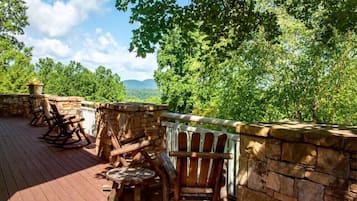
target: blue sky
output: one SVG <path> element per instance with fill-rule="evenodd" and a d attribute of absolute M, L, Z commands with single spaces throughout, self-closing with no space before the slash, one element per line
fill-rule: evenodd
<path fill-rule="evenodd" d="M 129 53 L 128 49 L 131 37 L 131 31 L 135 26 L 129 23 L 129 19 L 130 13 L 126 13 L 120 12 L 115 9 L 115 0 L 68 0 L 64 1 L 54 0 L 25 0 L 28 8 L 27 13 L 30 26 L 25 28 L 25 35 L 20 38 L 29 46 L 33 46 L 33 62 L 37 62 L 38 58 L 50 57 L 57 61 L 67 63 L 72 60 L 80 62 L 85 66 L 93 70 L 100 65 L 110 68 L 113 72 L 118 73 L 122 80 L 133 79 L 141 80 L 153 78 L 153 71 L 157 68 L 156 55 L 152 54 L 148 55 L 145 59 L 137 58 L 134 53 Z"/>

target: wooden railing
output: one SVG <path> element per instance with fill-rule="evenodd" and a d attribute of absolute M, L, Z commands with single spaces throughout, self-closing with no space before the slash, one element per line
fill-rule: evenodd
<path fill-rule="evenodd" d="M 226 153 L 233 153 L 233 160 L 229 160 L 227 163 L 226 174 L 226 185 L 228 194 L 232 196 L 236 196 L 237 177 L 238 173 L 239 163 L 239 135 L 236 133 L 231 133 L 227 132 L 227 128 L 236 128 L 237 125 L 242 124 L 242 122 L 212 118 L 184 114 L 170 113 L 164 113 L 160 116 L 167 120 L 161 122 L 162 126 L 166 127 L 167 145 L 168 151 L 177 150 L 177 136 L 179 132 L 185 132 L 189 134 L 189 136 L 195 133 L 199 133 L 203 135 L 208 132 L 212 133 L 216 136 L 222 133 L 227 133 L 228 139 L 226 146 Z M 217 127 L 221 130 L 215 129 L 209 129 L 205 127 Z M 173 157 L 172 160 L 173 164 L 175 164 Z M 203 136 L 200 137 L 203 139 Z"/>

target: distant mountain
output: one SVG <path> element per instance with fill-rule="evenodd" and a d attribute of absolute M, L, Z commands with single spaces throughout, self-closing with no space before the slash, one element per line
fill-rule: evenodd
<path fill-rule="evenodd" d="M 123 81 L 124 85 L 128 91 L 129 88 L 130 89 L 157 89 L 157 87 L 156 82 L 152 79 L 148 79 L 146 80 L 141 81 L 137 80 L 125 80 Z"/>

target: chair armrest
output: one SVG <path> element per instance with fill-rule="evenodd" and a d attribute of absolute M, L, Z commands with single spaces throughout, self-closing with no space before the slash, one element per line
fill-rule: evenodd
<path fill-rule="evenodd" d="M 124 145 L 132 142 L 139 141 L 139 139 L 147 137 L 145 135 L 145 133 L 140 133 L 140 134 L 130 138 L 122 140 L 119 142 L 120 144 Z"/>
<path fill-rule="evenodd" d="M 211 152 L 213 153 L 203 152 L 186 152 L 172 151 L 168 153 L 170 156 L 181 157 L 201 158 L 212 159 L 233 159 L 233 155 L 230 153 L 217 153 Z"/>
<path fill-rule="evenodd" d="M 144 140 L 144 141 L 132 144 L 122 146 L 120 149 L 116 149 L 112 151 L 111 152 L 111 156 L 121 155 L 122 154 L 138 151 L 142 149 L 151 145 L 151 142 L 147 140 Z"/>
<path fill-rule="evenodd" d="M 176 173 L 176 171 L 167 153 L 163 152 L 159 154 L 159 159 L 161 163 L 161 164 L 169 178 L 170 183 L 172 184 L 174 183 L 177 176 Z"/>

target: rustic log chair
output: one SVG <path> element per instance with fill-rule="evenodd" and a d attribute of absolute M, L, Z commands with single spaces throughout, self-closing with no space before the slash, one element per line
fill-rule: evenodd
<path fill-rule="evenodd" d="M 174 195 L 174 200 L 176 201 L 184 199 L 205 200 L 210 199 L 208 200 L 216 201 L 221 199 L 221 189 L 224 185 L 223 167 L 225 159 L 232 159 L 232 154 L 224 153 L 225 144 L 227 139 L 227 134 L 220 134 L 217 139 L 216 147 L 213 149 L 214 135 L 211 133 L 206 133 L 203 144 L 200 141 L 200 133 L 193 133 L 192 137 L 190 146 L 187 141 L 187 133 L 181 132 L 178 136 L 178 151 L 170 151 L 169 156 L 177 157 L 176 166 L 176 172 L 173 172 L 173 168 L 167 156 L 163 153 L 159 156 L 163 167 L 166 171 L 167 178 L 162 180 L 166 183 L 163 190 L 168 189 L 166 186 L 173 185 Z M 169 196 L 169 192 L 164 193 L 164 196 Z M 164 200 L 168 200 L 168 198 L 164 197 Z"/>
<path fill-rule="evenodd" d="M 114 167 L 138 167 L 145 166 L 149 165 L 144 163 L 146 162 L 151 163 L 151 159 L 149 155 L 144 149 L 152 145 L 145 135 L 145 133 L 141 133 L 135 136 L 129 137 L 130 138 L 121 139 L 121 136 L 114 135 L 112 132 L 107 132 L 110 137 L 113 149 L 110 153 L 111 159 L 111 163 L 112 161 Z M 122 197 L 125 185 L 115 182 L 113 182 L 111 191 L 108 197 L 108 200 L 116 200 Z"/>
<path fill-rule="evenodd" d="M 66 148 L 65 145 L 68 145 L 76 143 L 82 142 L 82 136 L 83 136 L 86 142 L 86 144 L 82 145 L 83 146 L 89 145 L 91 143 L 89 139 L 86 135 L 80 123 L 80 122 L 84 121 L 84 118 L 66 118 L 65 115 L 61 114 L 58 109 L 55 103 L 50 103 L 52 115 L 56 124 L 60 131 L 59 134 L 52 139 L 48 140 L 49 143 L 57 145 Z M 73 135 L 76 135 L 77 139 L 72 139 Z M 81 147 L 82 146 L 77 146 L 77 147 Z M 71 148 L 73 147 L 69 147 L 67 148 Z"/>

